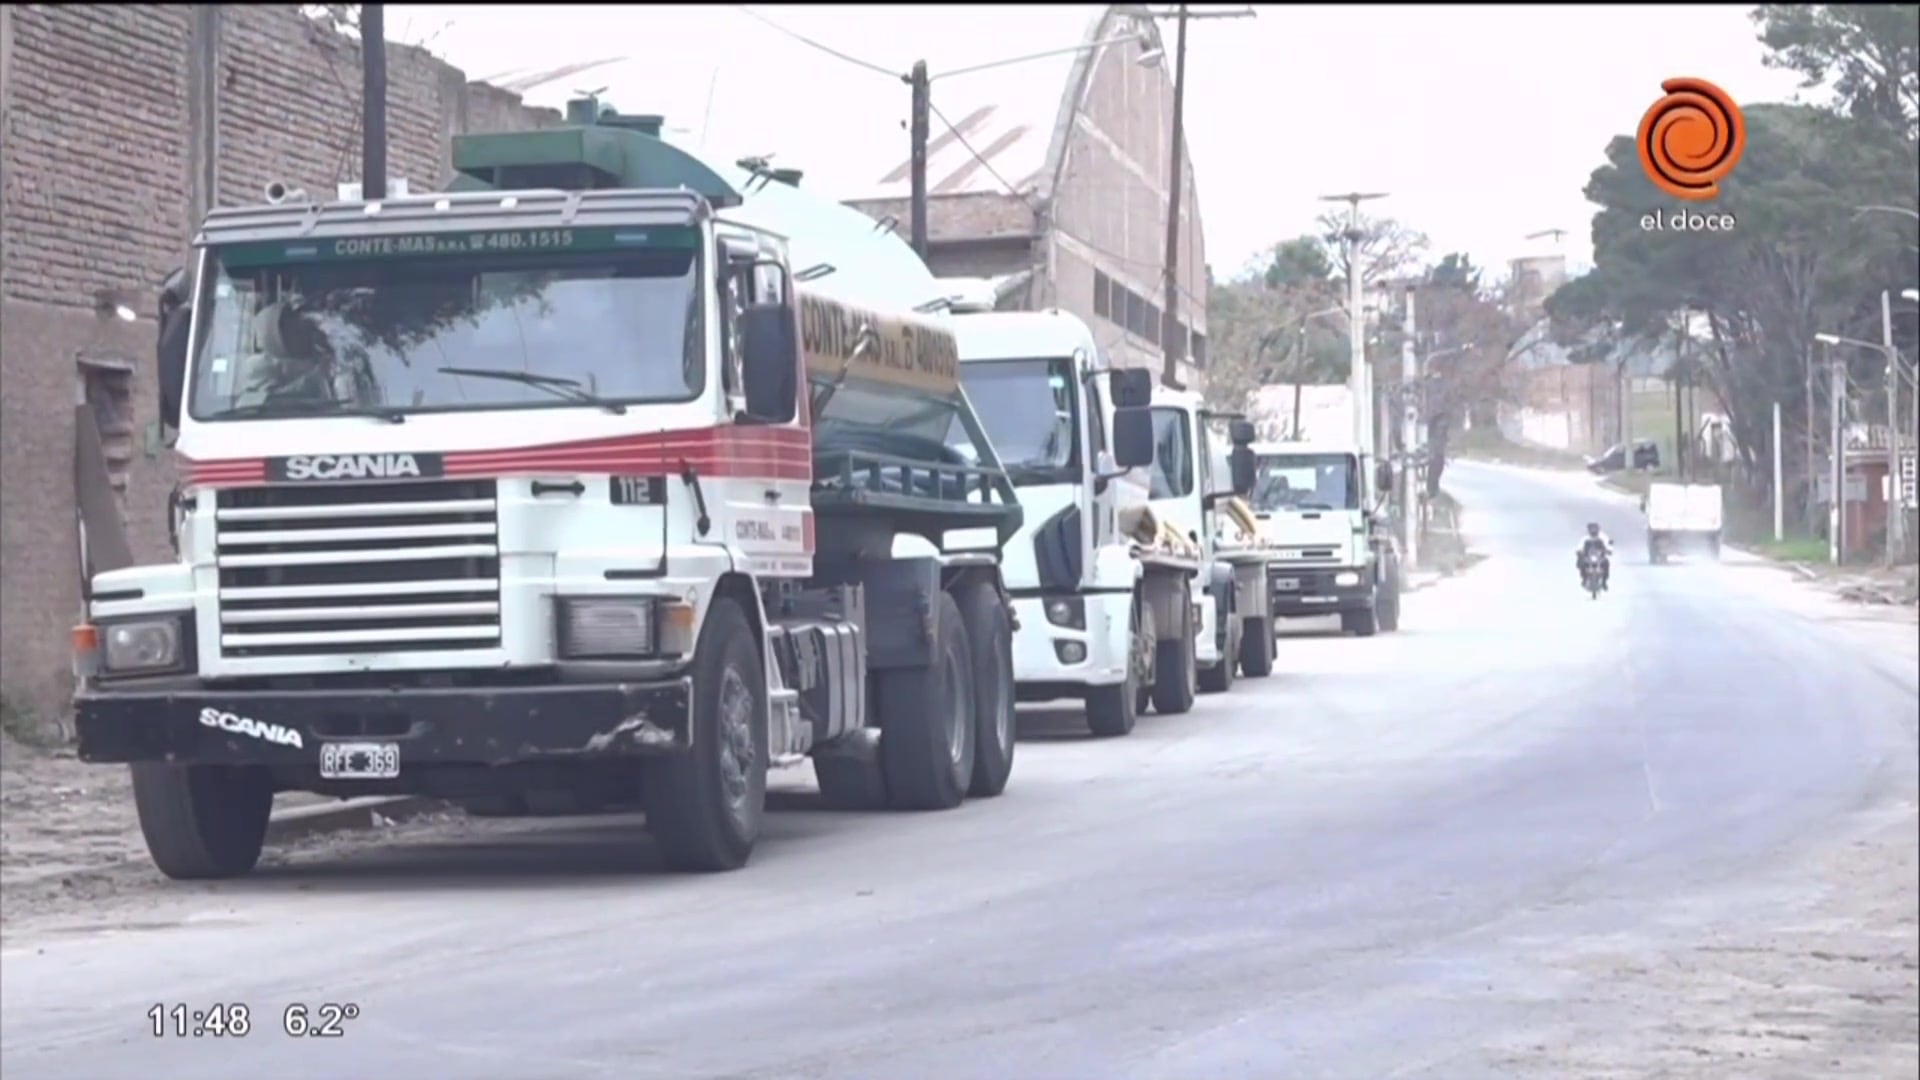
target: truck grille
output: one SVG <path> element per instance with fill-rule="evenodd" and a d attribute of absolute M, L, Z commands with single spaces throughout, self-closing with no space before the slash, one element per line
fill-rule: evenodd
<path fill-rule="evenodd" d="M 229 489 L 216 493 L 216 528 L 221 654 L 232 659 L 497 647 L 501 632 L 496 484 L 490 480 Z"/>

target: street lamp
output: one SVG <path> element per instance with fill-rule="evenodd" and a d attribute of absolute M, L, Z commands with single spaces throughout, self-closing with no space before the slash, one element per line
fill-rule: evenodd
<path fill-rule="evenodd" d="M 1882 293 L 1883 313 L 1888 342 L 1875 342 L 1828 333 L 1816 333 L 1813 340 L 1827 346 L 1847 345 L 1879 352 L 1887 363 L 1888 427 L 1888 459 L 1886 543 L 1889 563 L 1897 559 L 1901 549 L 1904 518 L 1896 509 L 1901 459 L 1898 396 L 1900 381 L 1899 351 L 1891 342 L 1891 316 L 1886 308 L 1887 294 Z M 1836 409 L 1833 433 L 1835 458 L 1842 458 L 1844 453 L 1840 431 L 1839 414 Z M 1836 466 L 1836 505 L 1844 507 L 1844 467 Z M 1845 389 L 1836 363 L 1834 394 L 1841 395 Z"/>

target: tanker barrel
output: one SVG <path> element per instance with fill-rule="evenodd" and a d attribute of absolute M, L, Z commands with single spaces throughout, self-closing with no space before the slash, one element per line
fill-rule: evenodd
<path fill-rule="evenodd" d="M 949 328 L 936 321 L 907 314 L 885 314 L 803 291 L 798 294 L 802 350 L 811 387 L 816 511 L 826 518 L 842 514 L 885 517 L 898 531 L 920 534 L 939 547 L 949 529 L 992 528 L 1003 545 L 1021 525 L 1021 508 L 999 460 L 965 394 L 959 378 L 958 344 Z"/>

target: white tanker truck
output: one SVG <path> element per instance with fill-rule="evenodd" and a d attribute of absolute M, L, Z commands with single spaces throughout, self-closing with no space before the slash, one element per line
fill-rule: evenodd
<path fill-rule="evenodd" d="M 819 255 L 769 225 L 795 196 L 767 174 L 736 182 L 658 138 L 658 118 L 621 117 L 593 102 L 575 103 L 568 128 L 455 139 L 456 190 L 375 202 L 294 200 L 211 212 L 198 236 L 193 292 L 162 331 L 163 410 L 176 432 L 181 481 L 172 501 L 178 561 L 97 574 L 88 619 L 75 633 L 78 751 L 85 761 L 131 763 L 139 821 L 155 864 L 176 879 L 236 876 L 256 864 L 275 792 L 417 793 L 466 801 L 588 790 L 640 802 L 666 864 L 682 870 L 728 870 L 746 863 L 761 829 L 768 768 L 812 758 L 826 800 L 840 806 L 940 809 L 1003 790 L 1013 764 L 1012 614 L 997 562 L 1022 510 L 960 387 L 954 336 L 879 291 L 901 277 L 844 245 Z"/>

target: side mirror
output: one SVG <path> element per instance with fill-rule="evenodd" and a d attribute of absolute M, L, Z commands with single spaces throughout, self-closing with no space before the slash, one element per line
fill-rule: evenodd
<path fill-rule="evenodd" d="M 1257 432 L 1255 426 L 1252 422 L 1244 420 L 1237 420 L 1229 422 L 1229 440 L 1235 447 L 1243 447 L 1252 444 L 1256 439 Z"/>
<path fill-rule="evenodd" d="M 1110 395 L 1114 409 L 1143 408 L 1151 404 L 1152 376 L 1145 369 L 1112 369 L 1109 375 Z"/>
<path fill-rule="evenodd" d="M 763 423 L 778 424 L 791 421 L 796 416 L 799 385 L 799 358 L 795 320 L 792 310 L 784 304 L 764 304 L 749 307 L 740 314 L 743 383 L 747 418 Z"/>
<path fill-rule="evenodd" d="M 1154 459 L 1154 437 L 1151 410 L 1143 407 L 1118 407 L 1114 414 L 1111 435 L 1114 462 L 1121 470 L 1150 465 Z"/>
<path fill-rule="evenodd" d="M 1228 455 L 1228 462 L 1231 479 L 1232 492 L 1235 496 L 1246 497 L 1253 491 L 1256 478 L 1256 462 L 1255 455 L 1248 446 L 1242 444 L 1234 446 Z"/>
<path fill-rule="evenodd" d="M 1394 470 L 1391 464 L 1383 461 L 1377 464 L 1375 477 L 1376 493 L 1382 494 L 1392 491 L 1394 484 Z"/>

